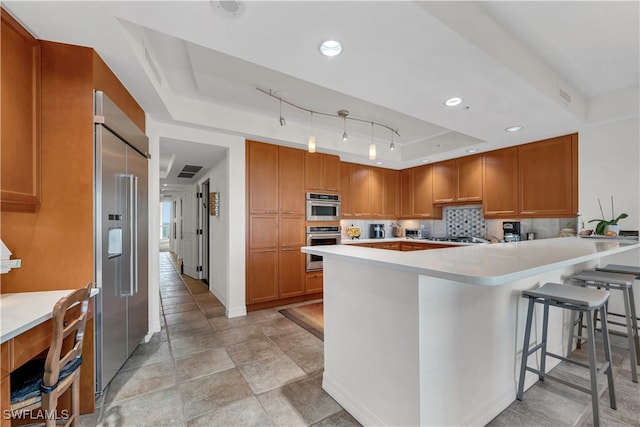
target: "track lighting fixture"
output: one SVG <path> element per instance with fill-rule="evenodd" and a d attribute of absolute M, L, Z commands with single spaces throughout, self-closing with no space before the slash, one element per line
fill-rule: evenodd
<path fill-rule="evenodd" d="M 391 142 L 389 148 L 391 151 L 395 150 L 395 145 L 393 139 L 394 132 L 392 130 L 391 135 Z"/>
<path fill-rule="evenodd" d="M 369 150 L 369 155 L 371 160 L 375 160 L 376 150 L 375 144 L 373 142 L 373 129 L 374 125 L 388 129 L 392 134 L 392 140 L 389 148 L 392 150 L 396 147 L 393 141 L 393 134 L 400 136 L 397 130 L 384 124 L 370 120 L 352 117 L 349 116 L 349 111 L 345 109 L 338 110 L 337 113 L 329 113 L 316 111 L 296 104 L 272 93 L 272 90 L 266 90 L 259 88 L 255 88 L 259 91 L 280 101 L 280 125 L 285 126 L 286 122 L 282 114 L 282 103 L 287 104 L 297 109 L 311 113 L 312 126 L 311 135 L 308 140 L 308 148 L 309 152 L 315 152 L 316 144 L 316 139 L 313 133 L 313 114 L 319 114 L 323 116 L 341 118 L 343 119 L 343 131 L 342 138 L 343 142 L 348 142 L 347 124 L 347 120 L 357 121 L 363 123 L 371 123 L 372 129 L 372 138 Z"/>
<path fill-rule="evenodd" d="M 282 99 L 280 99 L 280 114 L 279 121 L 281 126 L 285 126 L 286 124 L 286 122 L 282 114 Z"/>

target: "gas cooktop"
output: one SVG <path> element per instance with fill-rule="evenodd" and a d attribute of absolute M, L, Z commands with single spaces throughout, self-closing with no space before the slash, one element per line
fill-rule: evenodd
<path fill-rule="evenodd" d="M 434 237 L 428 238 L 428 240 L 444 242 L 469 243 L 480 243 L 487 242 L 486 240 L 475 237 L 467 236 L 447 236 L 445 237 Z"/>

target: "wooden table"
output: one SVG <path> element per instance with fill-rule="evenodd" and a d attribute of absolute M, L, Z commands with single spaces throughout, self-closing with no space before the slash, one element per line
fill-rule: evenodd
<path fill-rule="evenodd" d="M 74 290 L 56 291 L 29 292 L 10 294 L 0 294 L 0 409 L 2 413 L 0 420 L 0 427 L 11 426 L 11 421 L 9 416 L 10 404 L 10 374 L 25 363 L 46 351 L 50 347 L 52 332 L 52 308 L 58 300 Z M 80 414 L 92 413 L 95 411 L 95 395 L 93 303 L 90 303 L 83 344 L 83 363 L 81 367 L 80 406 Z M 81 306 L 77 305 L 69 309 L 69 315 L 73 316 L 75 311 L 79 311 Z M 93 289 L 92 296 L 97 295 L 97 289 Z"/>

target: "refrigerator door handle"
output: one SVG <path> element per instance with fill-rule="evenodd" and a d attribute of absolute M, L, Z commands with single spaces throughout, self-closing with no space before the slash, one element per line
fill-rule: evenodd
<path fill-rule="evenodd" d="M 132 294 L 138 293 L 138 276 L 139 278 L 138 269 L 138 176 L 133 176 L 133 207 L 132 223 L 133 229 L 133 243 L 132 247 L 133 263 L 133 269 L 132 267 L 133 277 L 132 283 L 133 285 Z"/>
<path fill-rule="evenodd" d="M 135 215 L 136 211 L 135 204 L 136 200 L 134 176 L 129 174 L 127 176 L 129 183 L 128 205 L 129 209 L 128 215 L 129 219 L 129 246 L 130 250 L 129 263 L 129 289 L 128 296 L 132 296 L 134 293 L 134 277 L 136 276 L 134 266 L 136 250 L 135 241 L 135 228 L 136 220 Z"/>

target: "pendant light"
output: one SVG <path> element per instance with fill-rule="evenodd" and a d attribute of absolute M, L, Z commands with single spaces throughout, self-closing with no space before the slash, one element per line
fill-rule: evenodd
<path fill-rule="evenodd" d="M 282 99 L 280 99 L 280 114 L 279 121 L 281 126 L 285 126 L 286 124 L 285 118 L 283 117 L 282 112 Z"/>
<path fill-rule="evenodd" d="M 315 153 L 316 149 L 316 138 L 313 134 L 313 111 L 311 111 L 311 134 L 308 139 L 308 152 L 311 153 Z"/>
<path fill-rule="evenodd" d="M 371 160 L 375 160 L 376 158 L 376 146 L 373 141 L 374 135 L 374 122 L 371 122 L 371 143 L 369 147 L 369 159 Z"/>
<path fill-rule="evenodd" d="M 394 132 L 392 129 L 391 134 L 391 142 L 389 148 L 391 151 L 395 150 L 395 145 L 393 141 L 393 138 Z"/>
<path fill-rule="evenodd" d="M 341 117 L 343 117 L 344 123 L 344 131 L 342 136 L 342 140 L 343 142 L 347 142 L 348 140 L 348 135 L 346 129 L 346 124 L 347 116 L 349 115 L 349 111 L 344 109 L 338 111 L 338 115 Z"/>

